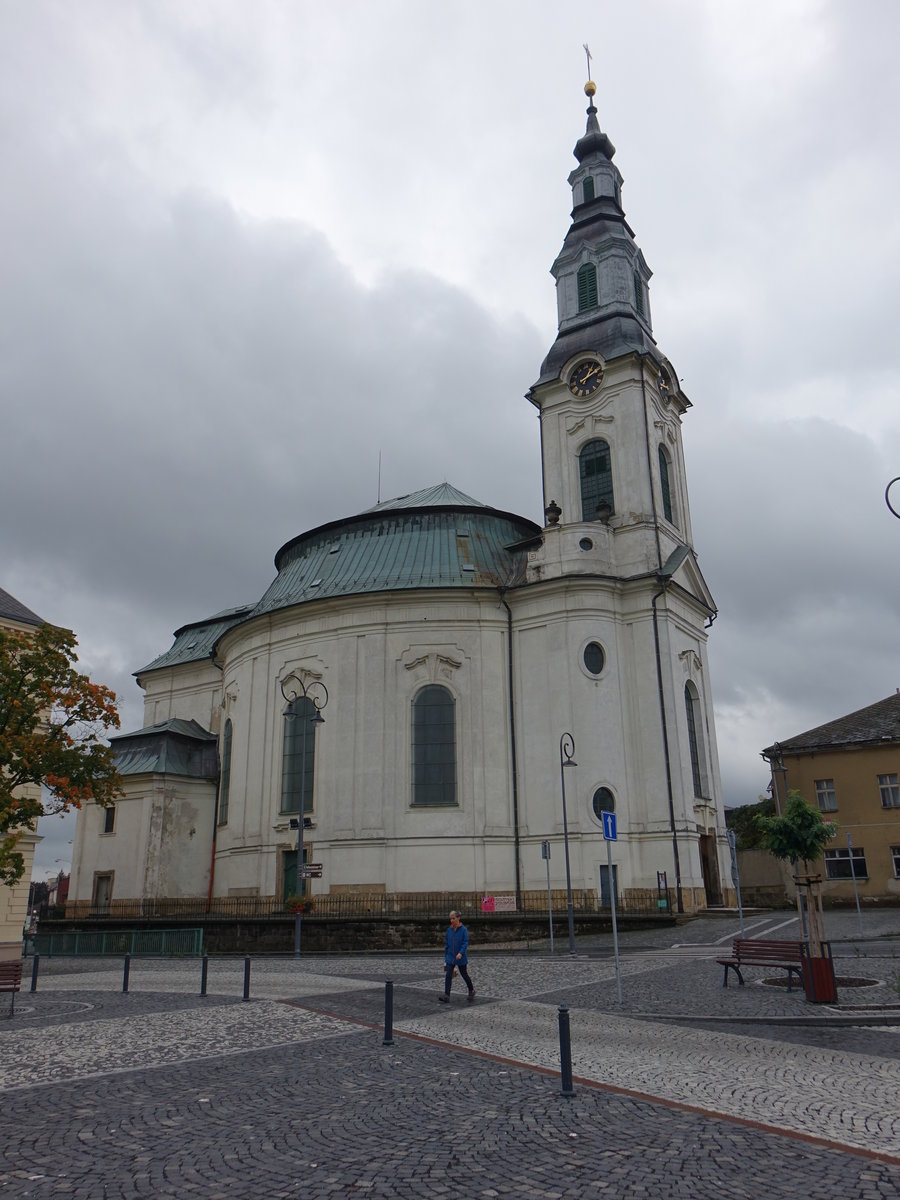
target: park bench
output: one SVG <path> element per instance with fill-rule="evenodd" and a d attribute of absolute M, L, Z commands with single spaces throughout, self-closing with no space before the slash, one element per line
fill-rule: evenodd
<path fill-rule="evenodd" d="M 729 969 L 734 970 L 741 986 L 745 985 L 741 968 L 748 966 L 755 966 L 784 969 L 787 973 L 788 991 L 792 991 L 792 976 L 796 974 L 798 983 L 802 983 L 801 965 L 802 961 L 802 946 L 800 942 L 769 939 L 749 939 L 740 937 L 733 940 L 731 958 L 715 960 L 724 967 L 723 987 L 727 987 Z"/>
<path fill-rule="evenodd" d="M 23 968 L 22 960 L 16 960 L 0 961 L 0 992 L 11 992 L 11 998 L 9 1016 L 13 1017 L 15 993 L 20 990 Z"/>

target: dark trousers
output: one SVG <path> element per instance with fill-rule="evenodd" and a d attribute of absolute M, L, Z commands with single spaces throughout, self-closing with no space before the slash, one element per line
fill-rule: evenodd
<path fill-rule="evenodd" d="M 445 965 L 445 984 L 444 989 L 445 995 L 450 996 L 453 976 L 454 965 Z M 470 992 L 473 990 L 473 985 L 467 970 L 467 966 L 457 962 L 455 966 Z"/>

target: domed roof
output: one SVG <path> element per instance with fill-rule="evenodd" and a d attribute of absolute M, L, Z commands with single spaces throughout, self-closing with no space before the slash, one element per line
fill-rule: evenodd
<path fill-rule="evenodd" d="M 526 519 L 485 505 L 446 483 L 386 501 L 356 516 L 327 524 L 294 538 L 279 550 L 274 562 L 279 573 L 253 611 L 252 616 L 318 599 L 366 593 L 427 588 L 459 588 L 512 586 L 525 580 L 525 547 L 540 537 L 540 527 Z"/>

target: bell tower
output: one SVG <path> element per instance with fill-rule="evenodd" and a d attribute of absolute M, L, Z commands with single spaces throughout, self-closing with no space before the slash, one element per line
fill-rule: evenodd
<path fill-rule="evenodd" d="M 627 575 L 660 570 L 672 551 L 692 541 L 681 439 L 681 420 L 691 404 L 678 385 L 677 375 L 655 343 L 648 288 L 652 273 L 625 217 L 622 201 L 623 177 L 614 162 L 615 147 L 599 126 L 594 99 L 597 87 L 590 79 L 584 87 L 589 100 L 586 130 L 573 149 L 577 164 L 567 179 L 572 191 L 571 225 L 551 270 L 557 287 L 558 334 L 527 397 L 540 412 L 546 534 L 543 555 L 535 555 L 531 566 L 540 574 L 591 571 Z"/>
<path fill-rule="evenodd" d="M 615 805 L 620 831 L 618 867 L 622 891 L 645 895 L 663 870 L 677 894 L 679 909 L 722 903 L 728 857 L 705 642 L 717 609 L 694 552 L 682 440 L 682 420 L 692 406 L 654 336 L 649 287 L 652 273 L 626 219 L 622 200 L 623 178 L 614 160 L 616 149 L 598 123 L 595 82 L 587 80 L 587 128 L 574 147 L 575 166 L 567 179 L 572 193 L 571 223 L 551 272 L 556 282 L 558 333 L 527 396 L 539 412 L 545 517 L 540 544 L 528 551 L 529 633 L 519 635 L 522 650 L 543 638 L 543 658 L 535 649 L 527 661 L 527 679 L 545 678 L 556 722 L 567 722 L 579 745 L 578 766 L 592 782 L 581 802 L 582 823 L 577 840 L 585 885 L 604 869 L 595 845 L 596 804 Z"/>

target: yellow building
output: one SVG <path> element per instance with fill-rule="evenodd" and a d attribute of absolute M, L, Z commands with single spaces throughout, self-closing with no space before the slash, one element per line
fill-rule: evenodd
<path fill-rule="evenodd" d="M 789 789 L 798 791 L 809 804 L 816 805 L 827 819 L 836 822 L 839 829 L 814 869 L 822 874 L 824 899 L 852 899 L 854 873 L 861 900 L 900 899 L 900 691 L 881 701 L 767 748 L 764 753 L 772 768 L 774 789 L 778 807 L 783 808 Z"/>
<path fill-rule="evenodd" d="M 34 832 L 22 834 L 17 849 L 22 852 L 24 859 L 24 872 L 18 883 L 11 887 L 0 884 L 0 959 L 8 959 L 20 956 L 22 952 L 23 934 L 27 911 L 27 905 L 36 844 L 42 839 Z M 43 620 L 0 587 L 0 628 L 29 632 L 42 624 Z M 40 787 L 35 785 L 23 790 L 39 795 Z"/>

